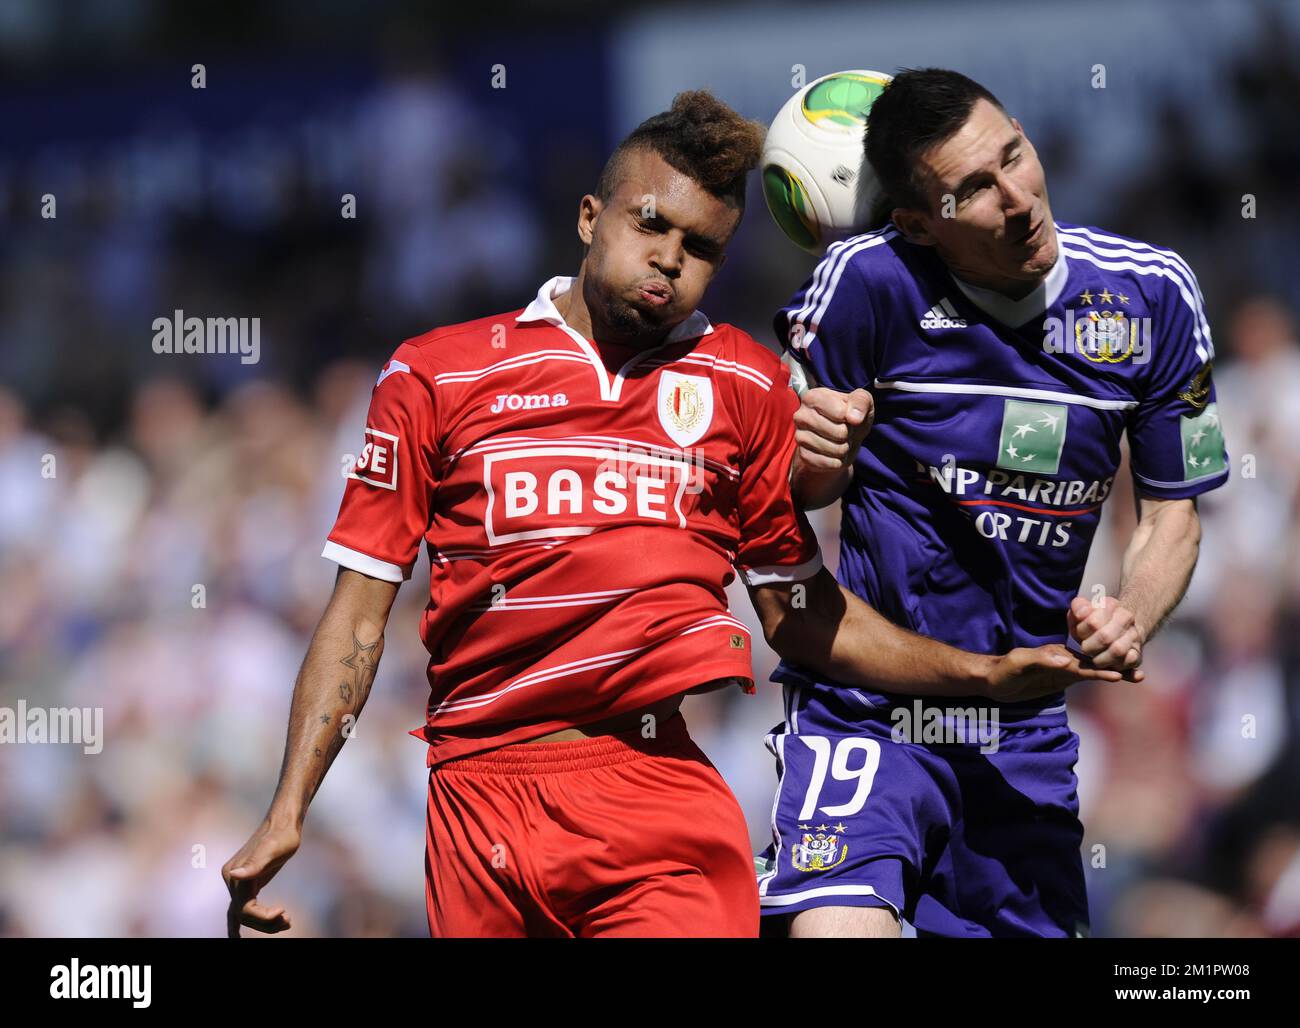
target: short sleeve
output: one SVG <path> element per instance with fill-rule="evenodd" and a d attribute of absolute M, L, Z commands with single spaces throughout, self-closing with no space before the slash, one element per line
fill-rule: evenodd
<path fill-rule="evenodd" d="M 1151 331 L 1150 364 L 1142 396 L 1128 423 L 1131 463 L 1139 494 L 1160 499 L 1188 498 L 1221 486 L 1228 478 L 1228 460 L 1212 376 L 1214 350 L 1198 284 L 1190 269 L 1177 257 L 1169 263 L 1163 281 L 1162 299 L 1153 312 L 1156 322 Z"/>
<path fill-rule="evenodd" d="M 740 536 L 735 562 L 744 581 L 751 586 L 804 580 L 817 573 L 823 565 L 815 534 L 804 513 L 795 506 L 787 479 L 795 448 L 793 416 L 800 402 L 789 382 L 789 373 L 784 366 L 776 363 L 771 387 L 762 393 L 747 388 L 742 395 L 754 401 L 744 415 L 749 434 L 744 464 L 741 471 L 739 508 Z"/>
<path fill-rule="evenodd" d="M 322 555 L 348 568 L 378 579 L 399 583 L 409 577 L 428 525 L 438 466 L 432 380 L 425 375 L 418 350 L 405 342 L 382 369 L 373 391 L 360 451 L 349 471 L 340 510 Z"/>
<path fill-rule="evenodd" d="M 860 263 L 853 258 L 857 250 L 849 243 L 834 245 L 803 286 L 774 317 L 774 330 L 789 363 L 803 371 L 809 385 L 818 384 L 847 394 L 858 388 L 871 388 L 875 374 L 872 346 L 875 320 Z M 792 369 L 796 385 L 802 384 L 800 375 Z"/>

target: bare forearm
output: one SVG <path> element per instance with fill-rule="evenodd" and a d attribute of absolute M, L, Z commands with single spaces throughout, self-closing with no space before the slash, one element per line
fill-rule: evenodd
<path fill-rule="evenodd" d="M 907 695 L 928 696 L 967 696 L 981 694 L 992 658 L 969 653 L 898 627 L 855 597 L 831 642 L 823 670 L 836 681 L 872 687 Z"/>
<path fill-rule="evenodd" d="M 336 598 L 327 609 L 316 630 L 296 680 L 291 705 L 285 751 L 277 789 L 267 819 L 300 827 L 309 805 L 333 761 L 349 737 L 368 696 L 384 645 L 383 634 L 385 619 L 363 614 Z"/>
<path fill-rule="evenodd" d="M 1118 603 L 1133 613 L 1144 640 L 1152 637 L 1185 594 L 1199 554 L 1200 524 L 1194 509 L 1169 508 L 1160 512 L 1159 516 L 1140 523 L 1124 555 Z"/>
<path fill-rule="evenodd" d="M 791 465 L 791 490 L 796 503 L 802 510 L 814 510 L 828 506 L 841 497 L 852 479 L 853 473 L 852 466 L 831 470 L 815 469 L 804 463 L 797 451 Z"/>
<path fill-rule="evenodd" d="M 797 601 L 781 605 L 771 598 L 755 597 L 769 643 L 782 657 L 817 671 L 842 684 L 921 696 L 969 696 L 983 693 L 995 658 L 962 651 L 895 625 L 840 585 L 824 570 L 804 584 L 803 607 Z"/>

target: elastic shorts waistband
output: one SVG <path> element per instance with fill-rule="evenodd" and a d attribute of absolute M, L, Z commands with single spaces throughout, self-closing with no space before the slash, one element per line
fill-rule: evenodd
<path fill-rule="evenodd" d="M 672 717 L 657 725 L 655 736 L 646 738 L 641 729 L 566 741 L 518 743 L 479 753 L 453 759 L 436 765 L 435 771 L 528 775 L 563 773 L 627 763 L 650 757 L 692 752 L 694 748 L 681 713 L 676 711 Z"/>

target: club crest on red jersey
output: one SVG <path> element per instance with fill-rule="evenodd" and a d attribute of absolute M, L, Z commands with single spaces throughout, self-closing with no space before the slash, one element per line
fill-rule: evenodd
<path fill-rule="evenodd" d="M 680 447 L 690 446 L 703 436 L 711 423 L 713 412 L 712 382 L 709 378 L 664 371 L 660 376 L 658 394 L 659 419 L 667 435 Z"/>

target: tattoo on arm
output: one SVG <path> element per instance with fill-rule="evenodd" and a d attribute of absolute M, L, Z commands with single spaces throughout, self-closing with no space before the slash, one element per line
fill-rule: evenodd
<path fill-rule="evenodd" d="M 356 696 L 356 711 L 363 704 L 374 678 L 379 655 L 380 639 L 366 646 L 354 634 L 352 642 L 353 652 L 339 662 L 353 671 L 352 683 L 345 682 L 340 685 L 340 693 L 345 702 L 351 702 L 351 697 Z"/>
<path fill-rule="evenodd" d="M 340 724 L 345 725 L 349 718 L 355 719 L 367 697 L 375 675 L 379 656 L 382 651 L 382 637 L 371 644 L 364 644 L 354 634 L 352 640 L 352 653 L 338 662 L 350 670 L 350 674 L 338 684 L 339 696 L 348 709 L 346 713 L 341 712 Z M 340 750 L 347 737 L 345 728 L 343 732 L 331 732 L 325 747 L 329 760 Z M 333 724 L 332 713 L 319 714 L 318 720 L 320 724 L 327 725 Z M 320 747 L 315 747 L 315 757 L 327 756 Z"/>

